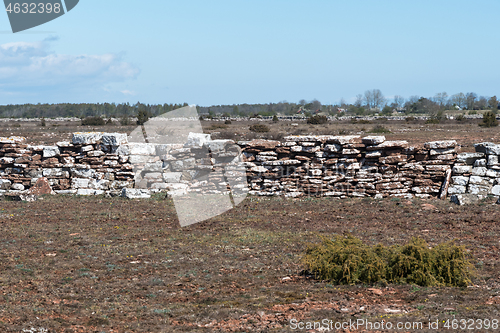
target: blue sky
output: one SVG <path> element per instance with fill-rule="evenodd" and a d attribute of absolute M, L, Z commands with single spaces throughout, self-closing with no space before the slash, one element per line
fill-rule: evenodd
<path fill-rule="evenodd" d="M 82 0 L 73 10 L 60 18 L 25 32 L 12 34 L 6 13 L 0 14 L 0 104 L 78 102 L 182 103 L 205 105 L 244 103 L 262 103 L 319 99 L 323 104 L 338 103 L 342 98 L 352 103 L 357 95 L 369 89 L 380 89 L 387 98 L 400 94 L 406 98 L 412 95 L 431 96 L 444 91 L 450 95 L 460 92 L 475 92 L 479 95 L 500 95 L 498 72 L 500 48 L 498 29 L 500 2 L 496 0 L 463 1 L 459 0 L 410 1 L 370 0 L 333 1 L 257 0 L 250 1 Z"/>

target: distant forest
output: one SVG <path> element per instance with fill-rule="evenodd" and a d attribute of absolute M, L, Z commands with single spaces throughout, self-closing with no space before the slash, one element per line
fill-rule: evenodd
<path fill-rule="evenodd" d="M 302 99 L 297 103 L 290 103 L 285 101 L 277 103 L 202 106 L 197 107 L 198 113 L 206 117 L 255 116 L 292 115 L 301 114 L 308 116 L 317 113 L 333 115 L 370 115 L 377 114 L 388 115 L 396 113 L 437 115 L 446 110 L 467 110 L 469 114 L 473 113 L 477 110 L 491 110 L 496 113 L 500 105 L 496 96 L 479 96 L 472 92 L 466 94 L 458 93 L 450 96 L 445 92 L 439 93 L 432 97 L 411 96 L 407 99 L 397 95 L 391 100 L 385 98 L 380 89 L 373 89 L 357 95 L 354 103 L 347 103 L 343 98 L 338 105 L 324 105 L 318 100 L 307 101 Z M 187 103 L 179 104 L 145 104 L 138 102 L 132 105 L 128 103 L 118 104 L 113 103 L 47 104 L 0 105 L 0 118 L 37 118 L 76 117 L 80 118 L 93 117 L 113 118 L 136 116 L 142 113 L 152 117 L 189 105 Z"/>

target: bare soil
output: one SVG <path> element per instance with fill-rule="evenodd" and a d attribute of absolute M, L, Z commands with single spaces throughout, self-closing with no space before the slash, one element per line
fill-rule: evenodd
<path fill-rule="evenodd" d="M 490 200 L 468 208 L 456 206 L 447 201 L 350 199 L 340 200 L 310 198 L 296 199 L 249 197 L 235 209 L 207 221 L 184 228 L 179 227 L 172 202 L 160 196 L 151 199 L 130 201 L 122 198 L 46 196 L 35 202 L 0 201 L 0 291 L 0 332 L 18 332 L 31 327 L 48 329 L 52 332 L 291 332 L 290 319 L 347 321 L 358 319 L 399 322 L 457 319 L 500 319 L 499 235 L 500 231 L 498 206 Z M 453 239 L 470 250 L 478 273 L 469 288 L 427 288 L 407 285 L 341 286 L 317 280 L 305 273 L 301 260 L 308 243 L 320 242 L 321 236 L 350 233 L 370 244 L 404 244 L 411 236 L 421 236 L 432 246 Z"/>

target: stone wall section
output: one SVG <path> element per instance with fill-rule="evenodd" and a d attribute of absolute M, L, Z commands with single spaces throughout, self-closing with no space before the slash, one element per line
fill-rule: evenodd
<path fill-rule="evenodd" d="M 482 142 L 474 145 L 476 153 L 463 153 L 458 155 L 453 168 L 451 185 L 448 192 L 451 196 L 451 200 L 459 204 L 466 204 L 491 196 L 500 197 L 500 166 L 499 161 L 500 149 L 500 145 L 489 142 Z"/>
<path fill-rule="evenodd" d="M 71 142 L 60 142 L 53 146 L 33 146 L 25 144 L 25 137 L 0 138 L 0 194 L 25 193 L 41 178 L 47 179 L 55 193 L 87 195 L 107 194 L 131 197 L 147 197 L 153 191 L 168 191 L 172 195 L 183 195 L 189 192 L 206 193 L 224 193 L 231 190 L 258 195 L 283 195 L 289 197 L 311 196 L 346 197 L 418 197 L 425 198 L 452 195 L 452 200 L 462 204 L 471 196 L 481 198 L 489 195 L 500 196 L 500 144 L 482 143 L 475 145 L 476 153 L 459 153 L 459 146 L 456 141 L 431 141 L 421 146 L 411 146 L 405 141 L 387 141 L 384 136 L 288 136 L 282 141 L 257 140 L 237 143 L 230 140 L 211 140 L 207 134 L 191 134 L 186 144 L 129 143 L 125 133 L 75 133 Z"/>

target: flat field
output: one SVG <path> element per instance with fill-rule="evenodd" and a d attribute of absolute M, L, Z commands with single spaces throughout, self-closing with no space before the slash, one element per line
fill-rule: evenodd
<path fill-rule="evenodd" d="M 423 325 L 421 329 L 385 330 L 361 326 L 356 329 L 348 326 L 338 332 L 470 332 L 473 326 L 477 332 L 495 331 L 494 320 L 500 321 L 500 275 L 499 271 L 500 211 L 494 201 L 486 200 L 476 205 L 463 207 L 439 200 L 302 198 L 296 199 L 249 197 L 234 209 L 204 222 L 180 229 L 172 201 L 158 195 L 148 200 L 128 200 L 121 198 L 45 196 L 34 202 L 0 201 L 0 332 L 321 332 L 317 330 L 293 330 L 293 320 L 304 322 L 328 320 L 333 323 L 360 320 L 376 325 L 385 322 Z M 426 287 L 407 285 L 366 285 L 342 286 L 315 279 L 307 274 L 301 260 L 309 243 L 319 243 L 322 236 L 350 233 L 368 243 L 389 245 L 406 243 L 412 236 L 421 236 L 432 246 L 451 240 L 469 249 L 477 274 L 468 288 Z M 489 141 L 500 142 L 498 128 L 482 129 L 473 120 L 462 123 L 453 121 L 432 125 L 417 121 L 405 122 L 379 121 L 368 124 L 346 122 L 312 126 L 301 122 L 264 122 L 271 128 L 269 133 L 253 133 L 247 129 L 253 122 L 234 122 L 221 129 L 221 122 L 203 121 L 203 128 L 217 137 L 241 139 L 278 138 L 291 134 L 366 134 L 379 124 L 392 132 L 384 135 L 391 140 L 407 140 L 414 145 L 433 140 L 455 139 L 463 145 L 463 151 L 472 151 L 474 142 Z M 42 127 L 36 122 L 12 122 L 0 122 L 0 136 L 23 135 L 33 144 L 47 144 L 69 139 L 73 131 L 131 132 L 135 126 L 81 127 L 76 123 L 47 121 L 47 126 Z M 456 321 L 457 329 L 452 329 L 453 319 L 468 319 L 463 330 L 463 322 Z M 439 324 L 438 330 L 428 328 L 429 321 Z M 481 326 L 479 320 L 489 320 L 490 327 Z"/>
<path fill-rule="evenodd" d="M 341 322 L 360 319 L 372 322 L 418 322 L 439 321 L 442 329 L 447 319 L 500 319 L 500 286 L 499 265 L 500 231 L 498 206 L 489 200 L 471 207 L 457 207 L 448 201 L 350 199 L 341 200 L 305 198 L 295 199 L 249 197 L 236 208 L 210 220 L 184 228 L 179 227 L 172 202 L 160 196 L 145 200 L 128 200 L 121 198 L 46 196 L 35 202 L 2 201 L 0 219 L 0 332 L 11 332 L 44 328 L 52 332 L 292 332 L 291 320 L 310 321 L 327 319 Z M 369 244 L 403 244 L 413 236 L 421 236 L 432 246 L 453 239 L 470 250 L 478 274 L 469 288 L 423 287 L 407 285 L 341 286 L 306 275 L 301 260 L 308 243 L 318 243 L 322 236 L 350 233 Z M 343 332 L 374 332 L 365 328 Z M 401 330 L 431 332 L 424 326 L 424 330 Z"/>
<path fill-rule="evenodd" d="M 214 139 L 250 140 L 258 138 L 279 140 L 288 135 L 304 135 L 317 134 L 340 135 L 385 135 L 388 140 L 406 140 L 411 144 L 421 144 L 428 141 L 441 140 L 455 140 L 463 146 L 463 151 L 474 151 L 473 144 L 485 141 L 500 142 L 500 132 L 498 127 L 490 128 L 484 128 L 477 125 L 481 120 L 473 119 L 460 121 L 452 120 L 445 120 L 438 124 L 427 124 L 422 120 L 414 120 L 408 121 L 379 119 L 371 121 L 350 121 L 346 120 L 340 121 L 335 120 L 322 125 L 309 125 L 304 120 L 298 121 L 279 121 L 275 123 L 271 121 L 248 120 L 242 121 L 234 121 L 230 124 L 224 124 L 224 121 L 215 121 L 205 120 L 201 122 L 205 133 L 211 133 Z M 28 142 L 34 144 L 52 144 L 59 141 L 70 140 L 73 132 L 87 132 L 92 131 L 130 133 L 135 129 L 137 125 L 121 126 L 116 120 L 113 125 L 97 126 L 81 126 L 80 121 L 54 121 L 47 119 L 45 127 L 40 126 L 40 121 L 0 121 L 0 136 L 24 136 L 28 138 Z M 269 132 L 263 133 L 256 133 L 249 130 L 252 124 L 263 124 L 269 127 Z M 386 129 L 388 133 L 373 133 L 377 129 Z"/>

